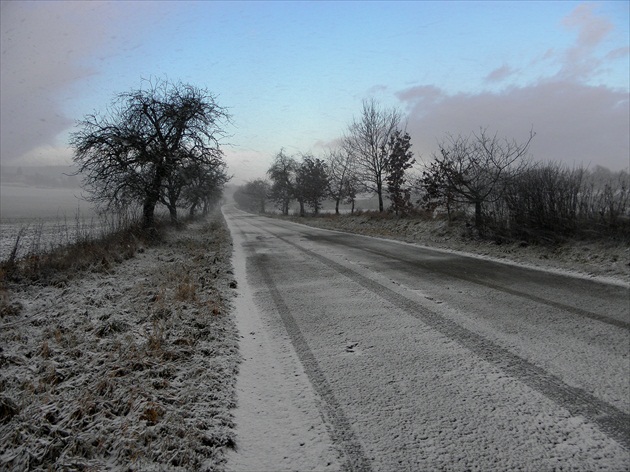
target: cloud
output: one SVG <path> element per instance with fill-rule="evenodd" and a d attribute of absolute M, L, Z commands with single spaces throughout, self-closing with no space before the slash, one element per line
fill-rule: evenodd
<path fill-rule="evenodd" d="M 396 95 L 408 109 L 408 126 L 416 153 L 429 160 L 447 134 L 466 135 L 483 128 L 502 137 L 525 141 L 532 128 L 536 134 L 530 149 L 535 160 L 558 161 L 571 165 L 601 165 L 614 170 L 627 169 L 629 164 L 630 146 L 628 132 L 630 128 L 630 107 L 628 91 L 589 84 L 589 80 L 596 76 L 611 61 L 628 56 L 628 47 L 620 47 L 607 52 L 601 51 L 604 41 L 614 28 L 606 18 L 595 15 L 593 5 L 584 4 L 577 7 L 562 22 L 563 27 L 579 31 L 574 44 L 565 50 L 549 49 L 540 55 L 537 61 L 558 66 L 558 71 L 529 84 L 516 86 L 507 84 L 502 91 L 450 94 L 440 88 L 430 85 L 418 86 L 399 91 Z M 519 72 L 505 63 L 486 75 L 486 82 L 504 81 Z"/>
<path fill-rule="evenodd" d="M 497 82 L 502 81 L 518 72 L 509 66 L 504 65 L 496 69 L 491 72 L 486 76 L 485 81 L 490 82 Z"/>
<path fill-rule="evenodd" d="M 594 12 L 594 5 L 588 4 L 582 4 L 575 8 L 562 22 L 563 26 L 570 30 L 577 30 L 578 35 L 574 45 L 566 50 L 561 51 L 557 59 L 562 65 L 557 75 L 557 79 L 582 80 L 588 79 L 598 74 L 607 60 L 613 58 L 608 55 L 602 57 L 596 53 L 604 40 L 613 30 L 614 26 L 609 20 L 602 16 L 597 16 Z"/>
<path fill-rule="evenodd" d="M 434 87 L 415 87 L 401 91 L 398 96 L 407 106 L 409 114 L 407 127 L 412 137 L 415 152 L 427 161 L 438 149 L 438 143 L 449 133 L 466 135 L 487 127 L 488 131 L 510 139 L 525 140 L 532 127 L 536 135 L 530 148 L 534 159 L 559 161 L 572 165 L 600 165 L 616 170 L 628 168 L 630 115 L 627 93 L 603 87 L 595 87 L 572 82 L 556 81 L 509 89 L 500 93 L 458 94 L 451 95 Z"/>
<path fill-rule="evenodd" d="M 613 50 L 606 54 L 605 59 L 608 60 L 612 61 L 625 58 L 629 56 L 630 54 L 630 47 L 622 47 Z"/>
<path fill-rule="evenodd" d="M 0 81 L 2 93 L 0 152 L 3 162 L 18 158 L 32 150 L 50 143 L 59 134 L 73 124 L 73 120 L 64 115 L 61 105 L 54 97 L 76 80 L 94 73 L 89 67 L 79 65 L 81 61 L 97 43 L 93 35 L 84 35 L 84 22 L 78 21 L 78 10 L 84 9 L 83 3 L 68 5 L 44 2 L 36 3 L 3 2 L 1 11 L 2 47 L 2 64 Z M 93 25 L 95 36 L 104 32 L 98 25 Z"/>
<path fill-rule="evenodd" d="M 594 15 L 593 10 L 595 5 L 589 4 L 581 4 L 575 8 L 571 14 L 564 18 L 562 22 L 564 26 L 570 29 L 578 29 L 579 34 L 576 48 L 582 48 L 591 49 L 600 44 L 607 34 L 613 30 L 613 25 L 610 21 L 603 17 Z"/>
<path fill-rule="evenodd" d="M 135 34 L 152 18 L 154 8 L 143 16 L 137 15 L 142 21 L 134 20 L 134 4 L 125 2 L 1 2 L 1 18 L 2 50 L 0 74 L 1 102 L 0 158 L 4 164 L 19 159 L 28 154 L 37 154 L 36 149 L 57 142 L 58 137 L 73 125 L 76 117 L 69 117 L 64 110 L 64 101 L 71 98 L 76 84 L 101 71 L 96 67 L 107 67 L 106 63 L 93 66 L 96 57 L 107 57 L 128 47 L 130 34 Z M 130 21 L 134 21 L 134 28 L 128 28 Z"/>

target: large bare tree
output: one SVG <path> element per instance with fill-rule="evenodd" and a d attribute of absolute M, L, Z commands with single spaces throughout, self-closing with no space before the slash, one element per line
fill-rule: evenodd
<path fill-rule="evenodd" d="M 218 144 L 225 135 L 224 126 L 230 120 L 226 109 L 218 105 L 214 96 L 204 89 L 179 82 L 173 83 L 167 80 L 147 81 L 147 87 L 117 95 L 104 114 L 90 114 L 77 124 L 80 129 L 71 136 L 70 143 L 74 150 L 74 157 L 93 201 L 105 207 L 135 203 L 142 205 L 144 227 L 154 227 L 154 210 L 161 198 L 167 202 L 172 214 L 182 190 L 180 176 L 183 168 L 193 168 L 192 163 L 205 170 L 211 169 L 223 163 L 223 154 Z"/>
<path fill-rule="evenodd" d="M 343 147 L 346 152 L 351 155 L 354 161 L 358 179 L 364 190 L 375 193 L 378 197 L 380 212 L 384 210 L 383 196 L 384 182 L 386 174 L 388 155 L 384 150 L 392 134 L 399 128 L 401 121 L 401 113 L 395 109 L 387 109 L 380 106 L 374 99 L 364 100 L 361 114 L 358 118 L 354 118 L 343 139 Z"/>

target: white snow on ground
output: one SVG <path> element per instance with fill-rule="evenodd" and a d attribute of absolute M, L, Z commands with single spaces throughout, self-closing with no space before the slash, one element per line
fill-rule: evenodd
<path fill-rule="evenodd" d="M 238 407 L 235 411 L 237 452 L 231 452 L 228 457 L 227 469 L 235 472 L 250 471 L 281 471 L 285 470 L 314 471 L 339 470 L 338 451 L 334 448 L 322 419 L 319 415 L 316 396 L 289 339 L 273 332 L 268 322 L 262 318 L 247 281 L 245 252 L 242 246 L 243 239 L 234 227 L 230 226 L 234 244 L 233 264 L 236 278 L 239 282 L 238 295 L 233 305 L 240 337 L 240 351 L 243 359 L 237 384 Z"/>

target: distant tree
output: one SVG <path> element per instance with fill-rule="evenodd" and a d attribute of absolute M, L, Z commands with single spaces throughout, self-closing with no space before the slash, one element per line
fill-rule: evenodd
<path fill-rule="evenodd" d="M 255 211 L 261 213 L 265 213 L 266 209 L 266 202 L 269 195 L 270 189 L 269 183 L 262 179 L 258 179 L 249 182 L 235 190 L 234 199 L 240 208 L 247 211 Z"/>
<path fill-rule="evenodd" d="M 353 214 L 355 209 L 356 197 L 357 197 L 359 184 L 355 176 L 351 174 L 350 178 L 345 181 L 343 191 L 344 198 L 343 203 L 351 204 L 351 214 Z"/>
<path fill-rule="evenodd" d="M 434 160 L 425 167 L 419 180 L 418 185 L 420 187 L 422 195 L 420 201 L 422 207 L 428 211 L 432 212 L 437 208 L 441 206 L 446 209 L 449 221 L 451 220 L 454 199 L 452 190 L 449 186 L 444 172 L 441 171 L 441 164 Z"/>
<path fill-rule="evenodd" d="M 225 162 L 221 164 L 210 168 L 203 169 L 193 165 L 184 169 L 184 179 L 185 183 L 181 198 L 188 207 L 190 216 L 194 216 L 197 209 L 201 206 L 203 214 L 207 214 L 211 206 L 217 203 L 221 199 L 225 185 L 232 178 L 227 174 Z"/>
<path fill-rule="evenodd" d="M 79 130 L 71 135 L 70 143 L 74 150 L 74 161 L 79 165 L 79 173 L 84 174 L 84 182 L 93 202 L 106 207 L 138 203 L 142 204 L 144 227 L 153 227 L 155 207 L 161 201 L 166 203 L 175 219 L 177 203 L 181 194 L 182 170 L 192 162 L 198 163 L 205 170 L 223 163 L 223 154 L 220 148 L 220 141 L 225 135 L 224 127 L 230 118 L 225 109 L 217 104 L 215 97 L 206 90 L 182 83 L 172 83 L 167 80 L 159 80 L 154 83 L 148 81 L 148 87 L 117 95 L 108 110 L 103 114 L 90 114 L 78 123 Z"/>
<path fill-rule="evenodd" d="M 330 196 L 335 202 L 335 213 L 339 215 L 339 209 L 340 203 L 344 202 L 351 197 L 353 202 L 356 195 L 356 185 L 352 159 L 351 155 L 342 149 L 330 151 L 326 159 L 326 163 L 328 171 L 329 183 L 329 190 Z M 350 196 L 349 192 L 354 194 Z"/>
<path fill-rule="evenodd" d="M 413 207 L 411 200 L 411 190 L 406 184 L 406 177 L 405 173 L 407 169 L 411 168 L 415 161 L 413 154 L 410 150 L 411 146 L 410 137 L 408 133 L 401 134 L 400 130 L 396 130 L 390 137 L 390 139 L 386 146 L 383 146 L 382 151 L 386 156 L 386 176 L 387 190 L 391 203 L 391 209 L 397 215 L 401 214 L 405 216 Z"/>
<path fill-rule="evenodd" d="M 304 205 L 308 204 L 316 215 L 320 211 L 322 202 L 326 199 L 328 193 L 328 183 L 329 185 L 326 163 L 322 160 L 306 154 L 302 159 L 302 162 L 297 166 L 296 173 L 295 195 L 300 205 L 300 215 L 305 216 Z"/>
<path fill-rule="evenodd" d="M 384 210 L 383 196 L 387 157 L 383 150 L 389 141 L 391 136 L 399 127 L 401 119 L 401 113 L 394 109 L 387 109 L 381 108 L 374 99 L 364 101 L 361 116 L 357 119 L 355 118 L 349 126 L 343 141 L 344 150 L 351 155 L 356 165 L 357 177 L 364 190 L 375 193 L 378 197 L 380 212 Z"/>
<path fill-rule="evenodd" d="M 295 158 L 286 155 L 283 148 L 275 156 L 272 164 L 267 173 L 272 182 L 270 192 L 270 198 L 281 211 L 283 215 L 288 215 L 290 203 L 295 197 L 295 176 L 297 165 Z"/>
<path fill-rule="evenodd" d="M 506 181 L 503 177 L 509 175 L 513 177 L 517 175 L 521 166 L 526 164 L 525 158 L 534 135 L 531 131 L 527 140 L 523 143 L 518 143 L 514 140 L 500 139 L 496 135 L 490 136 L 484 128 L 478 134 L 474 133 L 467 137 L 449 137 L 439 145 L 441 155 L 434 155 L 434 163 L 425 173 L 425 180 L 427 187 L 440 186 L 439 192 L 443 195 L 452 195 L 453 200 L 473 204 L 475 208 L 475 228 L 480 229 L 483 224 L 483 206 L 487 201 L 501 198 Z"/>

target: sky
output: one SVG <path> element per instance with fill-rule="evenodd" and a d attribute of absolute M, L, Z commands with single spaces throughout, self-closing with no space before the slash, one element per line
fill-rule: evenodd
<path fill-rule="evenodd" d="M 533 158 L 591 167 L 601 165 L 615 171 L 629 168 L 630 2 L 537 2 L 325 1 L 315 2 L 123 1 L 109 2 L 1 1 L 0 126 L 0 165 L 68 165 L 73 159 L 68 137 L 85 114 L 104 111 L 116 94 L 142 88 L 148 78 L 165 78 L 207 88 L 233 116 L 223 148 L 235 184 L 264 176 L 272 157 L 283 147 L 288 154 L 311 153 L 322 158 L 339 140 L 354 117 L 359 117 L 363 100 L 374 98 L 384 108 L 395 107 L 401 111 L 418 161 L 428 162 L 448 135 L 468 135 L 481 129 L 511 140 L 525 141 L 532 129 L 536 134 L 530 149 Z"/>

